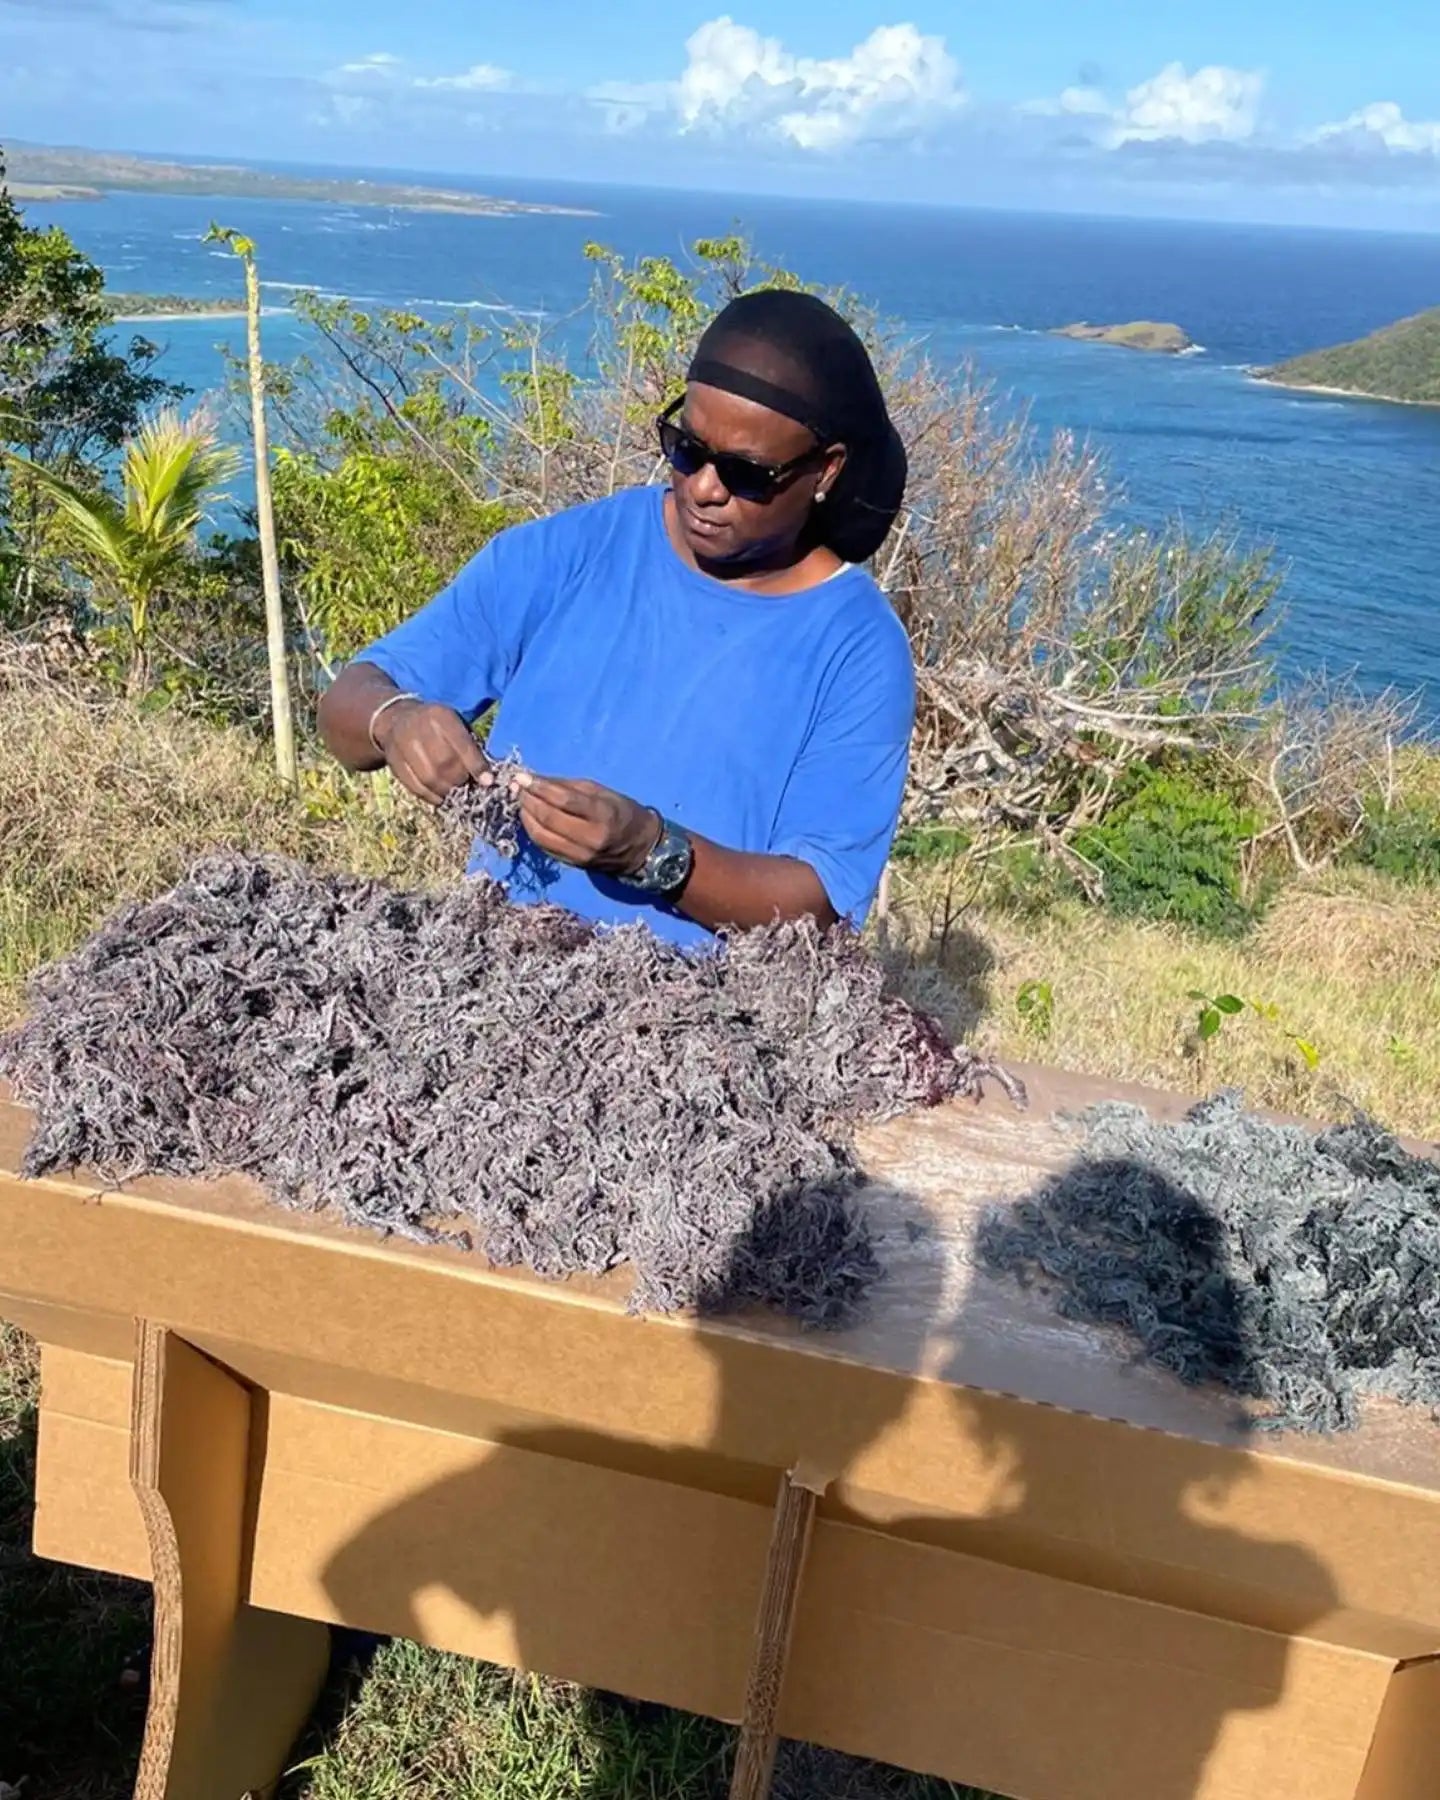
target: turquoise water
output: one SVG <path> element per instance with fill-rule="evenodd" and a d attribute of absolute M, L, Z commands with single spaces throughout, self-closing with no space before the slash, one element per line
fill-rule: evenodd
<path fill-rule="evenodd" d="M 1046 432 L 1066 427 L 1104 452 L 1120 516 L 1153 527 L 1179 516 L 1196 533 L 1223 529 L 1241 543 L 1273 545 L 1286 571 L 1286 619 L 1277 640 L 1287 673 L 1354 671 L 1364 687 L 1422 689 L 1428 721 L 1440 722 L 1440 411 L 1288 393 L 1249 380 L 1244 367 L 1346 339 L 1440 302 L 1440 238 L 1109 220 L 615 190 L 455 183 L 595 208 L 601 217 L 471 218 L 292 203 L 117 195 L 93 204 L 28 208 L 31 219 L 60 221 L 120 289 L 205 295 L 237 292 L 239 273 L 229 253 L 199 241 L 214 215 L 256 237 L 266 283 L 266 354 L 281 358 L 301 348 L 301 329 L 283 309 L 295 287 L 316 287 L 388 303 L 465 304 L 500 321 L 512 310 L 563 321 L 583 300 L 590 273 L 580 250 L 595 237 L 625 253 L 680 253 L 691 239 L 742 227 L 768 256 L 821 283 L 849 285 L 924 339 L 937 358 L 971 361 Z M 1116 320 L 1143 317 L 1179 322 L 1202 348 L 1184 359 L 1155 357 L 1053 339 L 1046 328 L 1075 319 Z M 219 379 L 218 342 L 240 347 L 241 326 L 197 318 L 144 328 L 165 344 L 165 372 L 202 390 Z"/>

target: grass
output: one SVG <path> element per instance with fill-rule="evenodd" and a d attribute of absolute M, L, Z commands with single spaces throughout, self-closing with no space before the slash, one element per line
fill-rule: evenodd
<path fill-rule="evenodd" d="M 38 681 L 7 686 L 0 669 L 0 691 L 6 702 L 7 732 L 0 735 L 0 1023 L 18 1011 L 25 978 L 35 967 L 80 941 L 117 903 L 157 891 L 175 880 L 194 854 L 232 845 L 407 882 L 425 882 L 450 866 L 438 833 L 416 808 L 367 782 L 355 783 L 336 769 L 308 770 L 299 808 L 276 782 L 265 753 L 252 736 L 162 716 L 150 718 L 120 704 L 90 705 L 57 686 Z"/>
<path fill-rule="evenodd" d="M 1440 891 L 1353 869 L 1285 889 L 1251 938 L 1216 943 L 1059 901 L 1029 906 L 969 892 L 942 865 L 897 870 L 887 946 L 913 991 L 961 1035 L 1007 1055 L 1197 1091 L 1239 1082 L 1255 1103 L 1323 1115 L 1355 1102 L 1395 1127 L 1433 1135 L 1440 1082 Z M 236 844 L 421 883 L 453 867 L 453 854 L 409 805 L 332 773 L 310 771 L 299 808 L 277 786 L 252 739 L 114 707 L 96 707 L 41 684 L 8 693 L 0 760 L 0 1020 L 18 1010 L 27 972 L 75 943 L 119 902 L 166 885 L 196 851 Z M 721 1800 L 733 1737 L 713 1722 L 594 1695 L 396 1643 L 382 1647 L 365 1669 L 339 1668 L 315 1726 L 280 1800 Z M 36 1562 L 28 1553 L 37 1375 L 31 1345 L 0 1325 L 0 1783 L 27 1778 L 23 1800 L 119 1800 L 130 1793 L 144 1704 L 139 1678 L 148 1639 L 148 1589 Z M 790 1745 L 776 1777 L 783 1800 L 961 1800 L 961 1789 Z M 1197 1039 L 1192 988 L 1267 1003 L 1277 1016 L 1247 1010 L 1206 1046 Z M 1440 760 L 1416 768 L 1417 800 L 1440 792 Z M 1027 983 L 1041 984 L 1050 1000 L 1025 1012 L 1016 1004 Z M 1321 1058 L 1312 1072 L 1290 1034 L 1312 1041 Z"/>
<path fill-rule="evenodd" d="M 1357 868 L 1287 887 L 1250 937 L 1211 941 L 1162 925 L 1115 918 L 1074 901 L 1059 901 L 1030 916 L 980 902 L 960 914 L 941 949 L 947 876 L 933 868 L 895 879 L 895 940 L 913 996 L 939 1013 L 952 1030 L 1005 1056 L 1198 1093 L 1238 1084 L 1254 1105 L 1324 1117 L 1340 1116 L 1357 1106 L 1393 1129 L 1433 1138 L 1440 1123 L 1440 887 L 1408 885 Z M 1198 1038 L 1196 990 L 1253 1002 L 1208 1044 Z M 1016 1003 L 1030 982 L 1047 984 L 1053 1005 L 1025 1014 Z M 1314 1045 L 1320 1059 L 1312 1070 L 1295 1039 Z"/>
<path fill-rule="evenodd" d="M 23 1800 L 119 1800 L 130 1793 L 144 1707 L 135 1665 L 148 1644 L 148 1590 L 134 1584 L 42 1563 L 28 1555 L 38 1377 L 34 1348 L 19 1332 L 0 1322 L 0 1783 L 25 1781 Z"/>

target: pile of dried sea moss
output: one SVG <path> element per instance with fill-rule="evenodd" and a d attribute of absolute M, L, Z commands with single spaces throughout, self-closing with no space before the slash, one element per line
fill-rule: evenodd
<path fill-rule="evenodd" d="M 351 1221 L 416 1238 L 462 1223 L 490 1259 L 552 1276 L 633 1264 L 637 1306 L 722 1308 L 758 1299 L 818 1325 L 851 1317 L 878 1270 L 849 1143 L 852 1124 L 976 1089 L 983 1067 L 883 989 L 881 972 L 850 935 L 794 925 L 736 937 L 724 957 L 688 958 L 638 926 L 600 934 L 558 909 L 513 907 L 484 880 L 439 895 L 402 894 L 373 881 L 321 876 L 285 862 L 226 855 L 203 861 L 171 892 L 120 912 L 75 954 L 35 980 L 28 1020 L 0 1046 L 0 1070 L 36 1114 L 28 1174 L 84 1163 L 115 1179 L 148 1170 L 195 1176 L 244 1171 L 286 1206 L 338 1208 Z"/>
<path fill-rule="evenodd" d="M 989 1269 L 1042 1285 L 1065 1316 L 1124 1327 L 1149 1357 L 1191 1382 L 1214 1381 L 1266 1403 L 1264 1424 L 1326 1431 L 1352 1426 L 1366 1395 L 1440 1405 L 1440 1164 L 1408 1153 L 1397 1141 L 1364 1120 L 1316 1134 L 1247 1115 L 1233 1092 L 1198 1106 L 1178 1125 L 1159 1124 L 1134 1106 L 1106 1105 L 1086 1114 L 1087 1139 L 1074 1165 L 1015 1207 L 994 1210 L 982 1224 L 978 1250 Z"/>

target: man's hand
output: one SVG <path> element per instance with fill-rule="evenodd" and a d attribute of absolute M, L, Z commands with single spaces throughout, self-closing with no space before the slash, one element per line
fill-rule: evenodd
<path fill-rule="evenodd" d="M 490 779 L 490 767 L 469 727 L 458 714 L 446 706 L 405 699 L 386 709 L 375 722 L 375 738 L 387 762 L 404 787 L 426 803 L 438 807 L 453 790 L 471 781 Z"/>
<path fill-rule="evenodd" d="M 605 873 L 629 875 L 639 872 L 659 838 L 660 824 L 656 812 L 592 781 L 549 778 L 526 773 L 515 779 L 521 802 L 521 820 L 530 839 L 537 847 L 566 864 Z"/>

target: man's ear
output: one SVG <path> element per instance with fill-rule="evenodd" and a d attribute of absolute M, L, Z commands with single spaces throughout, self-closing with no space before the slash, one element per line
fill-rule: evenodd
<path fill-rule="evenodd" d="M 839 479 L 845 465 L 847 454 L 846 447 L 842 445 L 834 445 L 828 450 L 818 486 L 817 498 L 823 498 L 835 485 Z"/>

